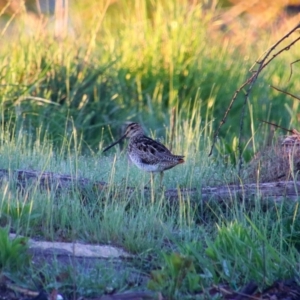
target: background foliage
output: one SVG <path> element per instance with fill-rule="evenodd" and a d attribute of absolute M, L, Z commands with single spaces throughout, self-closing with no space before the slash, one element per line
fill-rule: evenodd
<path fill-rule="evenodd" d="M 163 128 L 170 126 L 170 112 L 175 107 L 181 120 L 189 119 L 192 113 L 203 120 L 213 122 L 213 129 L 217 126 L 235 90 L 249 75 L 249 69 L 264 51 L 278 39 L 291 25 L 283 15 L 277 15 L 277 23 L 259 28 L 247 25 L 250 21 L 246 17 L 229 22 L 227 17 L 230 10 L 224 10 L 225 3 L 214 4 L 209 1 L 91 1 L 83 5 L 80 1 L 72 3 L 66 26 L 59 29 L 64 33 L 53 35 L 51 21 L 36 21 L 33 28 L 26 20 L 13 22 L 2 33 L 3 43 L 0 50 L 0 76 L 1 80 L 0 99 L 2 124 L 22 129 L 34 136 L 38 127 L 42 136 L 47 133 L 58 146 L 75 128 L 78 135 L 90 149 L 97 150 L 101 138 L 111 139 L 111 132 L 116 137 L 124 121 L 139 121 L 146 127 L 157 129 L 160 136 L 166 135 Z M 298 58 L 295 48 L 289 50 L 274 61 L 263 73 L 250 98 L 248 109 L 248 117 L 244 140 L 249 139 L 259 126 L 259 119 L 270 120 L 288 127 L 297 123 L 296 111 L 299 103 L 271 89 L 271 84 L 295 93 L 299 88 L 297 78 L 299 68 L 295 64 L 293 77 L 289 81 L 290 63 Z M 238 130 L 242 101 L 238 98 L 221 133 L 231 147 Z"/>

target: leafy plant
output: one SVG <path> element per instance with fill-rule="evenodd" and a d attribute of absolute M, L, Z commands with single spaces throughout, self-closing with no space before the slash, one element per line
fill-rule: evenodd
<path fill-rule="evenodd" d="M 16 232 L 20 232 L 21 229 L 23 234 L 28 228 L 30 223 L 31 222 L 40 217 L 40 214 L 32 211 L 33 207 L 32 203 L 21 204 L 18 200 L 14 203 L 10 202 L 3 202 L 0 213 L 0 221 L 1 225 L 9 225 L 11 229 Z"/>
<path fill-rule="evenodd" d="M 9 227 L 0 227 L 0 272 L 5 270 L 10 271 L 15 271 L 20 270 L 24 268 L 29 265 L 28 244 L 28 239 L 24 237 L 20 237 L 10 238 L 9 233 Z"/>
<path fill-rule="evenodd" d="M 205 252 L 208 257 L 213 261 L 214 267 L 221 278 L 227 281 L 236 282 L 234 283 L 239 284 L 241 279 L 244 280 L 255 280 L 258 282 L 266 283 L 271 281 L 279 275 L 281 271 L 282 257 L 280 253 L 267 239 L 250 220 L 248 220 L 252 225 L 247 227 L 246 226 L 236 221 L 221 225 L 222 226 L 217 225 L 218 232 L 215 239 L 207 241 L 208 247 Z M 292 270 L 292 263 L 289 269 Z M 239 277 L 243 273 L 243 278 Z"/>
<path fill-rule="evenodd" d="M 177 294 L 182 293 L 193 293 L 200 290 L 200 282 L 201 278 L 196 272 L 196 271 L 192 257 L 185 256 L 178 253 L 173 253 L 169 254 L 163 253 L 164 265 L 161 270 L 155 270 L 151 272 L 151 279 L 148 283 L 148 288 L 153 290 L 162 291 L 169 299 L 173 299 Z"/>

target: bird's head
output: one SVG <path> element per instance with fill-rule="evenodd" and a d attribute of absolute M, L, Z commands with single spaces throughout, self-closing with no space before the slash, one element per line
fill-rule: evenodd
<path fill-rule="evenodd" d="M 142 128 L 140 124 L 136 123 L 130 123 L 127 127 L 124 135 L 128 138 L 131 138 L 139 135 L 143 135 L 144 134 L 144 130 Z"/>
<path fill-rule="evenodd" d="M 144 134 L 144 132 L 140 124 L 136 123 L 129 123 L 127 127 L 123 136 L 118 140 L 111 145 L 105 148 L 103 151 L 104 152 L 108 150 L 114 146 L 119 143 L 125 138 L 130 138 L 139 136 Z"/>

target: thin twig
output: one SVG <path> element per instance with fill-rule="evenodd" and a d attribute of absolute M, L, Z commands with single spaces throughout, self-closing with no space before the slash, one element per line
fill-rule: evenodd
<path fill-rule="evenodd" d="M 223 294 L 230 296 L 235 294 L 238 295 L 247 297 L 249 299 L 258 300 L 262 299 L 254 296 L 239 292 L 234 292 L 230 291 L 225 288 L 215 285 L 212 285 L 213 287 L 214 288 Z"/>
<path fill-rule="evenodd" d="M 249 85 L 247 89 L 245 94 L 245 98 L 242 109 L 240 121 L 240 125 L 238 142 L 239 160 L 238 172 L 240 173 L 242 168 L 242 157 L 241 140 L 243 129 L 243 124 L 245 113 L 245 108 L 249 98 L 249 95 L 258 76 L 265 67 L 276 57 L 281 53 L 290 49 L 290 47 L 294 45 L 300 38 L 300 36 L 288 45 L 280 50 L 276 53 L 269 59 L 270 54 L 274 51 L 279 44 L 286 39 L 296 30 L 300 28 L 300 24 L 299 24 L 291 30 L 273 45 L 266 53 L 261 60 L 257 62 L 259 66 L 257 70 L 253 71 L 250 69 L 253 73 L 235 92 L 225 113 L 217 129 L 214 134 L 211 149 L 209 153 L 209 157 L 211 155 L 221 128 L 226 121 L 230 110 L 231 110 L 233 104 L 241 90 L 246 86 Z"/>
<path fill-rule="evenodd" d="M 242 161 L 242 141 L 241 143 L 243 130 L 245 111 L 246 105 L 248 101 L 249 97 L 249 95 L 253 87 L 253 86 L 262 70 L 276 57 L 281 53 L 290 49 L 290 47 L 294 45 L 299 39 L 300 41 L 300 37 L 299 37 L 288 45 L 280 50 L 276 53 L 268 60 L 267 60 L 270 55 L 276 48 L 279 44 L 290 36 L 293 32 L 299 28 L 300 28 L 300 24 L 299 24 L 295 27 L 284 36 L 271 47 L 266 53 L 263 58 L 260 62 L 258 62 L 259 66 L 258 68 L 254 73 L 251 80 L 249 82 L 249 86 L 245 94 L 245 99 L 243 105 L 240 121 L 240 127 L 238 141 L 238 146 L 237 146 L 239 154 L 239 158 L 238 171 L 239 176 L 241 175 L 243 159 Z"/>
<path fill-rule="evenodd" d="M 263 65 L 261 69 L 262 69 L 267 65 L 276 57 L 283 52 L 286 51 L 290 50 L 290 48 L 300 40 L 300 36 L 292 42 L 290 44 L 283 48 L 272 56 L 272 58 L 271 58 Z M 278 42 L 277 41 L 276 46 L 280 43 L 285 39 L 289 37 L 296 29 L 300 28 L 300 24 L 299 24 L 291 31 Z M 274 48 L 276 47 L 272 47 L 272 50 L 270 52 L 276 49 Z"/>
<path fill-rule="evenodd" d="M 268 121 L 260 120 L 258 121 L 263 122 L 264 122 L 264 123 L 272 125 L 278 128 L 280 128 L 284 130 L 293 134 L 295 133 L 293 129 L 288 129 L 274 123 Z"/>
<path fill-rule="evenodd" d="M 278 88 L 271 85 L 269 86 L 276 90 L 287 95 L 291 96 L 291 97 L 296 99 L 300 101 L 300 98 L 299 97 L 292 94 L 288 92 L 282 90 Z"/>
<path fill-rule="evenodd" d="M 39 295 L 39 292 L 34 291 L 24 288 L 21 287 L 14 284 L 8 283 L 6 283 L 6 287 L 10 290 L 20 293 L 22 293 L 24 295 L 32 297 L 35 297 Z"/>
<path fill-rule="evenodd" d="M 217 129 L 214 134 L 213 139 L 213 141 L 210 152 L 209 152 L 208 156 L 211 156 L 216 140 L 219 134 L 221 128 L 225 123 L 227 119 L 228 114 L 231 109 L 233 104 L 236 99 L 236 98 L 242 89 L 248 84 L 248 80 L 244 83 L 243 83 L 241 87 L 235 91 L 234 96 L 233 96 L 229 105 Z M 250 80 L 252 78 L 251 76 Z"/>
<path fill-rule="evenodd" d="M 288 82 L 289 80 L 290 82 L 290 80 L 292 76 L 292 72 L 293 74 L 292 70 L 292 66 L 295 62 L 296 63 L 300 61 L 300 59 L 299 59 L 291 63 L 290 64 L 290 72 L 291 70 L 290 74 Z"/>

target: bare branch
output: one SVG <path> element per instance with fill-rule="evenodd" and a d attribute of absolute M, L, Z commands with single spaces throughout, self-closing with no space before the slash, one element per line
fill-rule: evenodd
<path fill-rule="evenodd" d="M 262 120 L 258 120 L 261 122 L 274 126 L 278 128 L 280 128 L 284 130 L 293 134 L 296 132 L 292 129 L 288 129 L 274 123 L 268 121 Z"/>
<path fill-rule="evenodd" d="M 276 90 L 280 92 L 290 96 L 300 101 L 300 98 L 288 92 L 282 90 L 278 88 L 271 85 L 269 86 Z"/>
<path fill-rule="evenodd" d="M 242 167 L 242 154 L 241 139 L 243 130 L 243 126 L 245 113 L 245 108 L 249 98 L 249 95 L 259 75 L 264 68 L 275 58 L 284 51 L 288 50 L 296 43 L 300 40 L 300 37 L 297 38 L 290 43 L 286 46 L 277 52 L 270 58 L 269 57 L 273 51 L 277 48 L 277 46 L 290 36 L 295 31 L 300 28 L 300 24 L 299 24 L 291 30 L 273 45 L 270 49 L 266 51 L 265 55 L 263 55 L 261 60 L 256 62 L 259 66 L 256 71 L 251 68 L 250 71 L 252 74 L 235 92 L 225 113 L 217 129 L 214 134 L 211 149 L 209 153 L 209 157 L 211 155 L 221 128 L 226 121 L 230 110 L 231 110 L 232 106 L 238 95 L 243 88 L 248 85 L 248 87 L 246 91 L 240 119 L 240 125 L 238 141 L 239 160 L 238 171 L 240 174 Z"/>
<path fill-rule="evenodd" d="M 239 161 L 238 170 L 238 174 L 240 175 L 241 174 L 242 166 L 242 150 L 241 141 L 243 129 L 244 120 L 246 104 L 247 104 L 249 97 L 249 95 L 253 87 L 253 86 L 262 70 L 276 57 L 281 53 L 288 50 L 299 40 L 300 40 L 300 37 L 299 37 L 285 47 L 280 50 L 276 53 L 268 60 L 267 60 L 270 55 L 276 48 L 280 43 L 286 39 L 295 31 L 300 28 L 300 24 L 299 24 L 295 27 L 284 36 L 278 41 L 268 50 L 263 58 L 259 63 L 258 61 L 259 67 L 254 73 L 249 82 L 249 86 L 246 92 L 240 120 L 240 128 L 238 140 Z"/>
<path fill-rule="evenodd" d="M 230 103 L 217 129 L 214 134 L 213 139 L 213 141 L 211 149 L 208 155 L 209 156 L 211 156 L 216 140 L 219 134 L 221 128 L 225 123 L 227 119 L 228 114 L 231 109 L 233 104 L 236 99 L 236 98 L 241 90 L 248 84 L 248 81 L 247 81 L 235 92 L 233 97 L 232 98 Z"/>
<path fill-rule="evenodd" d="M 295 61 L 290 64 L 290 68 L 291 72 L 290 73 L 289 80 L 287 81 L 290 81 L 292 74 L 292 66 L 295 62 L 296 63 L 300 61 L 300 59 L 299 59 Z"/>

